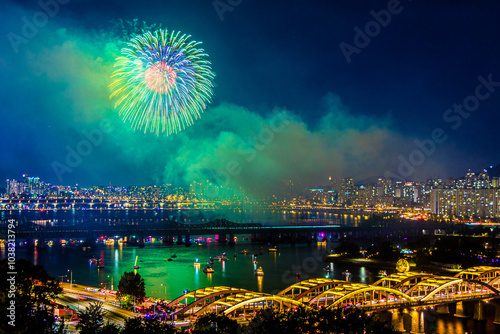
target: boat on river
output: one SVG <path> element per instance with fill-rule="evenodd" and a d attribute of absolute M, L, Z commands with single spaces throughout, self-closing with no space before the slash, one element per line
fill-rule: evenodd
<path fill-rule="evenodd" d="M 264 272 L 262 268 L 263 267 L 259 267 L 255 272 L 255 275 L 258 276 L 264 276 Z"/>
<path fill-rule="evenodd" d="M 213 268 L 211 266 L 207 266 L 203 268 L 203 272 L 207 274 L 210 274 L 215 272 Z"/>
<path fill-rule="evenodd" d="M 137 254 L 134 266 L 135 271 L 136 270 L 140 268 L 141 267 L 137 264 L 138 260 L 138 256 Z"/>
<path fill-rule="evenodd" d="M 224 261 L 228 259 L 225 253 L 222 254 L 222 255 L 214 257 L 213 259 L 216 260 Z"/>

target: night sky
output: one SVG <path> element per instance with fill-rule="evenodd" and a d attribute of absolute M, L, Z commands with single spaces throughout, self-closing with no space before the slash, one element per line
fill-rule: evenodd
<path fill-rule="evenodd" d="M 329 177 L 351 177 L 362 180 L 384 175 L 410 180 L 463 175 L 469 168 L 475 170 L 498 164 L 500 87 L 500 3 L 496 1 L 279 1 L 222 0 L 218 1 L 90 1 L 70 0 L 43 23 L 43 10 L 36 1 L 4 1 L 0 15 L 0 114 L 1 118 L 0 179 L 19 178 L 23 172 L 55 184 L 108 185 L 186 184 L 192 181 L 210 180 L 254 193 L 277 191 L 288 178 L 312 187 L 324 185 Z M 202 41 L 216 75 L 213 102 L 198 121 L 182 132 L 169 136 L 133 131 L 128 123 L 123 123 L 109 98 L 113 64 L 124 42 L 111 33 L 119 19 L 126 21 L 135 19 L 192 35 L 193 40 Z M 100 131 L 102 136 L 85 155 L 68 163 L 67 153 L 86 140 L 84 133 Z M 26 22 L 33 23 L 34 18 L 40 20 L 36 32 L 26 30 Z M 461 113 L 448 109 L 466 103 Z M 414 140 L 428 144 L 421 150 Z"/>

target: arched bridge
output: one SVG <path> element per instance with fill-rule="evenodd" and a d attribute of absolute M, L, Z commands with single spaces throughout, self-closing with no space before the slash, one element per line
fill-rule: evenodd
<path fill-rule="evenodd" d="M 454 276 L 444 276 L 427 273 L 414 272 L 398 273 L 385 277 L 371 285 L 326 278 L 309 279 L 295 283 L 274 295 L 229 287 L 213 287 L 200 289 L 181 296 L 169 303 L 170 307 L 176 309 L 175 314 L 179 317 L 198 316 L 208 312 L 222 313 L 233 316 L 250 315 L 263 308 L 272 307 L 282 310 L 300 307 L 309 308 L 338 308 L 355 307 L 368 311 L 396 309 L 400 308 L 433 306 L 468 301 L 479 301 L 500 298 L 500 292 L 498 288 L 500 281 L 500 268 L 496 267 L 480 266 L 467 269 Z"/>

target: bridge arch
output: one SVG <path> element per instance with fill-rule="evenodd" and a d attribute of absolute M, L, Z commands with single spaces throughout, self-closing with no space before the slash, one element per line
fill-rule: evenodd
<path fill-rule="evenodd" d="M 363 294 L 363 296 L 366 300 L 365 292 L 383 292 L 395 295 L 405 299 L 409 302 L 416 302 L 417 300 L 410 296 L 404 293 L 394 289 L 377 286 L 369 286 L 367 287 L 351 291 L 344 295 L 340 298 L 335 300 L 332 304 L 327 307 L 328 308 L 339 307 L 337 306 L 342 305 L 343 301 L 348 300 L 355 297 L 360 294 Z M 316 297 L 320 299 L 320 296 Z"/>
<path fill-rule="evenodd" d="M 302 307 L 309 310 L 313 309 L 311 307 L 296 300 L 288 298 L 278 296 L 274 295 L 269 295 L 267 296 L 257 297 L 243 301 L 237 304 L 230 307 L 224 311 L 224 314 L 229 314 L 234 311 L 245 306 L 245 305 L 261 303 L 270 301 L 279 303 L 281 308 L 283 304 L 287 304 L 291 306 Z"/>
<path fill-rule="evenodd" d="M 249 293 L 249 290 L 241 289 L 236 289 L 234 290 L 227 290 L 222 292 L 220 291 L 211 293 L 200 298 L 188 304 L 181 309 L 175 312 L 176 315 L 186 314 L 188 311 L 201 306 L 201 309 L 215 301 L 218 296 L 220 300 L 226 296 L 243 293 Z M 212 298 L 212 302 L 208 302 L 211 300 Z"/>
<path fill-rule="evenodd" d="M 500 276 L 500 267 L 484 266 L 478 266 L 469 268 L 463 270 L 454 276 L 455 277 L 465 279 L 472 280 L 489 281 L 493 278 Z"/>
<path fill-rule="evenodd" d="M 317 296 L 327 291 L 329 291 L 339 286 L 342 286 L 347 285 L 351 286 L 354 284 L 349 282 L 340 280 L 332 280 L 332 282 L 326 282 L 318 284 L 308 289 L 292 299 L 299 301 L 304 302 L 303 298 L 312 295 L 314 300 L 315 300 Z M 324 288 L 328 287 L 326 290 Z"/>
<path fill-rule="evenodd" d="M 463 284 L 467 286 L 474 285 L 480 285 L 491 291 L 494 295 L 499 295 L 499 291 L 494 288 L 486 283 L 480 281 L 470 280 L 465 280 L 460 278 L 460 279 L 453 280 L 445 283 L 431 291 L 431 292 L 427 294 L 421 299 L 419 299 L 423 302 L 427 301 L 437 294 L 443 290 L 448 288 L 449 286 L 458 285 L 459 290 L 460 288 L 460 284 Z M 477 293 L 475 287 L 473 293 Z M 458 291 L 461 292 L 461 290 Z"/>
<path fill-rule="evenodd" d="M 488 282 L 486 283 L 489 285 L 493 287 L 498 290 L 500 287 L 500 276 L 498 276 L 494 278 Z"/>
<path fill-rule="evenodd" d="M 217 314 L 221 308 L 224 312 L 226 309 L 244 301 L 259 297 L 272 296 L 272 295 L 266 293 L 262 293 L 250 291 L 246 291 L 234 294 L 226 295 L 225 297 L 206 304 L 198 310 L 194 312 L 196 315 L 203 314 L 209 311 L 214 310 Z"/>
<path fill-rule="evenodd" d="M 437 275 L 425 273 L 407 272 L 403 273 L 396 273 L 385 277 L 372 284 L 378 286 L 382 286 L 388 288 L 397 289 L 402 292 L 405 286 L 409 289 L 420 282 L 430 278 L 437 277 Z"/>
<path fill-rule="evenodd" d="M 283 290 L 278 293 L 277 292 L 277 296 L 288 296 L 291 290 L 292 299 L 295 299 L 295 294 L 294 292 L 297 288 L 300 292 L 297 295 L 303 294 L 303 290 L 308 290 L 323 284 L 327 285 L 329 284 L 342 283 L 346 283 L 346 281 L 339 280 L 326 278 L 315 278 L 301 281 L 293 284 L 289 286 Z"/>
<path fill-rule="evenodd" d="M 215 286 L 213 287 L 201 288 L 187 293 L 176 298 L 167 304 L 167 307 L 178 307 L 179 303 L 184 300 L 191 298 L 195 298 L 195 301 L 186 305 L 184 305 L 183 309 L 192 304 L 197 302 L 197 298 L 202 299 L 205 301 L 210 298 L 216 299 L 218 297 L 220 299 L 233 294 L 244 292 L 250 292 L 247 290 L 223 286 Z"/>

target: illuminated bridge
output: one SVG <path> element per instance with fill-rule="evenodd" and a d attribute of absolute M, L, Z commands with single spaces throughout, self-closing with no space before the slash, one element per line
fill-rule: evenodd
<path fill-rule="evenodd" d="M 448 304 L 456 304 L 455 317 L 466 317 L 463 302 L 472 302 L 476 304 L 474 317 L 478 319 L 484 316 L 484 303 L 497 299 L 495 321 L 500 323 L 500 267 L 479 266 L 467 269 L 453 276 L 444 276 L 418 272 L 396 273 L 385 277 L 370 285 L 333 279 L 321 278 L 304 280 L 291 285 L 275 295 L 250 291 L 243 289 L 221 286 L 204 288 L 189 292 L 171 301 L 168 306 L 174 309 L 178 319 L 194 317 L 210 312 L 223 313 L 232 317 L 253 316 L 256 311 L 265 308 L 273 308 L 277 310 L 288 310 L 300 307 L 309 308 L 343 308 L 356 307 L 368 312 L 385 310 L 403 312 L 407 310 L 413 312 L 422 311 L 427 308 L 435 308 L 440 313 L 449 313 Z"/>
<path fill-rule="evenodd" d="M 51 198 L 47 199 L 0 199 L 0 210 L 37 210 L 44 209 L 48 210 L 57 209 L 135 209 L 153 209 L 182 208 L 187 209 L 200 208 L 214 208 L 222 205 L 222 201 L 209 201 L 197 202 L 182 200 L 165 200 L 125 199 L 86 198 Z"/>
<path fill-rule="evenodd" d="M 419 223 L 410 223 L 398 226 L 388 227 L 370 227 L 342 226 L 325 223 L 317 223 L 313 225 L 299 225 L 295 224 L 268 226 L 257 223 L 248 224 L 236 223 L 223 219 L 217 219 L 206 223 L 191 223 L 185 224 L 170 220 L 165 220 L 160 222 L 139 224 L 119 224 L 91 222 L 73 225 L 56 226 L 49 221 L 42 224 L 33 222 L 19 223 L 15 228 L 17 240 L 40 240 L 76 238 L 84 238 L 93 243 L 97 239 L 103 237 L 124 237 L 138 243 L 143 243 L 149 236 L 160 237 L 167 243 L 172 243 L 175 236 L 178 243 L 189 243 L 190 236 L 207 235 L 217 235 L 219 241 L 225 242 L 227 237 L 229 242 L 233 241 L 236 234 L 252 234 L 252 240 L 263 240 L 276 243 L 285 242 L 293 242 L 300 240 L 312 241 L 321 233 L 330 238 L 338 238 L 344 235 L 366 238 L 391 235 L 410 236 L 431 235 L 435 233 L 454 233 L 455 229 L 461 229 L 462 226 L 438 224 L 434 225 Z M 3 227 L 0 231 L 0 239 L 6 238 L 7 229 Z M 3 226 L 8 221 L 2 221 Z"/>

